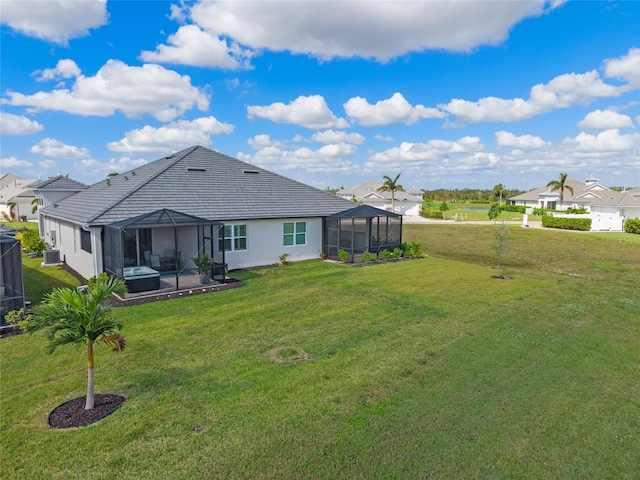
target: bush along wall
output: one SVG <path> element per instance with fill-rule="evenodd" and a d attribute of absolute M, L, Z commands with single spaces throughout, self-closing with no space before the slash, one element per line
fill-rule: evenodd
<path fill-rule="evenodd" d="M 589 218 L 572 218 L 554 217 L 550 215 L 544 215 L 542 218 L 542 224 L 544 227 L 561 229 L 584 231 L 590 231 L 592 220 Z"/>
<path fill-rule="evenodd" d="M 640 219 L 627 219 L 624 224 L 623 228 L 625 232 L 629 233 L 640 234 Z"/>
<path fill-rule="evenodd" d="M 423 210 L 422 215 L 423 217 L 428 218 L 438 219 L 442 219 L 444 218 L 443 213 L 442 211 L 432 210 Z"/>
<path fill-rule="evenodd" d="M 526 213 L 527 206 L 523 205 L 518 205 L 506 204 L 499 207 L 501 211 L 510 212 L 522 213 L 522 214 Z"/>

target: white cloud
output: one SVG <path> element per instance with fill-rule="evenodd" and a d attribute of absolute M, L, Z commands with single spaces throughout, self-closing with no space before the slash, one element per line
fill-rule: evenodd
<path fill-rule="evenodd" d="M 15 92 L 7 92 L 8 98 L 1 101 L 6 104 L 28 106 L 30 111 L 51 110 L 86 116 L 109 116 L 120 110 L 129 118 L 149 114 L 161 121 L 169 121 L 195 106 L 204 111 L 209 107 L 209 97 L 191 84 L 191 79 L 158 65 L 146 64 L 141 67 L 131 67 L 118 60 L 109 60 L 93 77 L 78 76 L 71 90 L 57 89 L 50 92 L 38 92 L 32 95 L 25 95 Z"/>
<path fill-rule="evenodd" d="M 194 145 L 211 146 L 211 135 L 229 134 L 235 129 L 232 125 L 220 122 L 213 116 L 197 118 L 191 121 L 181 120 L 156 128 L 147 125 L 140 129 L 136 129 L 126 133 L 124 138 L 116 142 L 111 142 L 106 145 L 110 150 L 125 153 L 159 153 L 178 150 Z"/>
<path fill-rule="evenodd" d="M 254 155 L 239 154 L 238 158 L 273 171 L 289 171 L 297 169 L 312 173 L 329 172 L 337 172 L 348 173 L 352 168 L 351 163 L 343 158 L 354 153 L 353 147 L 327 146 L 326 145 L 317 150 L 314 150 L 307 147 L 298 148 L 293 150 L 286 150 L 276 147 L 269 147 L 258 150 Z"/>
<path fill-rule="evenodd" d="M 313 129 L 336 128 L 345 128 L 349 127 L 349 123 L 345 120 L 341 118 L 337 118 L 328 107 L 324 98 L 319 95 L 313 95 L 309 96 L 300 96 L 296 99 L 287 105 L 281 102 L 277 102 L 267 106 L 247 106 L 248 117 L 251 119 L 258 117 L 267 119 L 277 123 L 287 123 Z"/>
<path fill-rule="evenodd" d="M 122 172 L 130 170 L 134 168 L 139 167 L 148 163 L 145 159 L 132 159 L 128 157 L 122 157 L 118 159 L 113 159 L 103 162 L 93 159 L 86 159 L 75 163 L 74 168 L 81 173 L 95 175 L 97 172 L 105 175 L 112 172 Z"/>
<path fill-rule="evenodd" d="M 596 70 L 582 74 L 564 74 L 554 78 L 547 84 L 539 84 L 532 87 L 528 101 L 522 98 L 508 99 L 503 99 L 495 97 L 486 97 L 475 102 L 459 99 L 454 99 L 447 104 L 438 105 L 440 108 L 456 116 L 458 120 L 469 123 L 490 122 L 517 122 L 560 108 L 566 108 L 575 104 L 587 104 L 597 98 L 604 97 L 614 97 L 624 93 L 623 88 L 605 84 L 600 78 Z"/>
<path fill-rule="evenodd" d="M 77 77 L 81 74 L 81 70 L 73 60 L 69 59 L 59 60 L 55 68 L 38 70 L 33 73 L 37 81 L 55 80 L 61 78 L 65 79 Z"/>
<path fill-rule="evenodd" d="M 232 70 L 243 68 L 248 68 L 250 59 L 253 55 L 251 51 L 240 48 L 237 44 L 231 43 L 226 39 L 221 38 L 204 31 L 196 25 L 186 25 L 180 27 L 176 33 L 168 37 L 167 41 L 168 45 L 158 45 L 154 52 L 143 51 L 140 56 L 143 61 L 155 63 L 166 63 L 188 65 L 202 67 L 214 67 Z"/>
<path fill-rule="evenodd" d="M 620 128 L 634 127 L 633 120 L 629 116 L 621 114 L 612 110 L 599 110 L 599 109 L 587 114 L 584 119 L 577 124 L 580 128 L 584 128 L 596 130 L 604 130 Z"/>
<path fill-rule="evenodd" d="M 51 169 L 56 167 L 57 166 L 57 162 L 53 160 L 44 160 L 38 162 L 38 166 L 41 168 L 46 169 Z"/>
<path fill-rule="evenodd" d="M 620 152 L 628 152 L 631 154 L 634 150 L 639 153 L 640 149 L 640 134 L 635 133 L 631 134 L 621 135 L 618 129 L 611 129 L 602 131 L 596 135 L 593 135 L 582 132 L 574 138 L 565 138 L 561 145 L 564 150 L 576 155 L 584 156 L 586 154 L 590 156 L 611 153 L 616 154 Z"/>
<path fill-rule="evenodd" d="M 454 141 L 434 139 L 424 143 L 403 142 L 400 146 L 370 155 L 365 165 L 366 168 L 377 170 L 381 167 L 408 169 L 416 170 L 430 163 L 447 161 L 458 156 L 480 153 L 484 153 L 484 147 L 478 137 L 463 137 Z M 486 157 L 488 163 L 494 164 L 499 156 L 492 154 Z"/>
<path fill-rule="evenodd" d="M 525 135 L 517 136 L 510 132 L 504 131 L 499 131 L 495 133 L 497 148 L 508 147 L 523 149 L 527 150 L 532 149 L 537 149 L 549 147 L 550 143 L 546 142 L 540 137 L 529 135 Z"/>
<path fill-rule="evenodd" d="M 271 139 L 270 135 L 266 134 L 259 134 L 248 140 L 249 145 L 256 150 L 263 150 L 269 148 L 283 148 L 283 143 L 279 141 Z"/>
<path fill-rule="evenodd" d="M 73 0 L 29 0 L 11 1 L 3 0 L 1 4 L 2 11 L 1 22 L 9 26 L 14 30 L 28 36 L 50 41 L 66 46 L 68 40 L 88 35 L 90 30 L 108 23 L 108 15 L 106 7 L 106 0 L 85 0 L 81 1 Z"/>
<path fill-rule="evenodd" d="M 239 153 L 237 158 L 277 172 L 288 171 L 296 169 L 314 173 L 323 172 L 338 172 L 345 173 L 352 170 L 353 166 L 346 158 L 357 154 L 357 146 L 340 141 L 340 132 L 332 132 L 336 135 L 328 134 L 325 140 L 332 136 L 336 139 L 336 143 L 328 143 L 315 150 L 307 147 L 291 148 L 286 143 L 276 140 L 265 134 L 255 136 L 247 143 L 257 151 L 253 155 L 249 154 Z M 299 137 L 293 140 L 302 141 Z"/>
<path fill-rule="evenodd" d="M 412 106 L 400 93 L 396 92 L 388 99 L 379 101 L 375 104 L 369 104 L 365 98 L 359 97 L 354 97 L 348 100 L 344 105 L 345 111 L 348 116 L 357 120 L 362 126 L 375 126 L 386 125 L 392 123 L 403 123 L 407 125 L 413 124 L 423 118 L 445 118 L 445 113 L 435 108 L 428 108 L 421 105 Z"/>
<path fill-rule="evenodd" d="M 29 135 L 40 132 L 45 128 L 38 122 L 28 119 L 27 117 L 15 115 L 4 112 L 0 112 L 0 135 L 5 136 L 25 135 Z"/>
<path fill-rule="evenodd" d="M 296 54 L 307 54 L 324 60 L 336 57 L 355 57 L 374 58 L 382 62 L 409 52 L 417 52 L 430 49 L 464 51 L 483 45 L 496 45 L 505 40 L 511 28 L 525 18 L 544 14 L 562 3 L 534 0 L 526 2 L 489 2 L 485 1 L 461 2 L 426 1 L 410 2 L 359 2 L 337 1 L 330 4 L 314 1 L 282 1 L 240 2 L 235 1 L 199 2 L 190 11 L 191 20 L 212 35 L 232 39 L 242 45 L 254 49 L 268 49 L 274 51 L 289 51 Z M 185 18 L 187 11 L 176 8 L 172 10 L 174 18 Z"/>
<path fill-rule="evenodd" d="M 34 163 L 23 160 L 20 160 L 15 157 L 10 157 L 6 158 L 0 158 L 0 167 L 5 168 L 25 168 L 32 167 Z"/>
<path fill-rule="evenodd" d="M 343 143 L 360 144 L 364 143 L 365 139 L 361 134 L 357 133 L 349 133 L 342 131 L 327 130 L 323 132 L 318 132 L 314 134 L 311 138 L 311 140 L 320 143 L 328 144 L 333 143 Z"/>
<path fill-rule="evenodd" d="M 632 89 L 640 88 L 640 48 L 631 48 L 626 55 L 620 57 L 615 59 L 610 59 L 605 61 L 605 75 L 610 78 L 619 78 L 624 80 L 628 83 L 627 88 Z"/>
<path fill-rule="evenodd" d="M 73 159 L 86 158 L 90 156 L 89 150 L 85 148 L 80 148 L 73 146 L 64 144 L 58 140 L 51 138 L 46 138 L 41 140 L 29 150 L 31 153 L 40 154 L 45 156 L 66 159 Z"/>
<path fill-rule="evenodd" d="M 374 138 L 379 141 L 390 142 L 394 141 L 392 140 L 394 139 L 390 136 L 385 136 L 380 134 L 376 134 L 375 136 L 374 134 Z"/>

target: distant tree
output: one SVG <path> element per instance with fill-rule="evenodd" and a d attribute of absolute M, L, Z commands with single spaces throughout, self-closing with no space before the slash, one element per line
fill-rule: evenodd
<path fill-rule="evenodd" d="M 444 198 L 440 204 L 439 209 L 443 214 L 443 219 L 445 216 L 445 211 L 446 213 L 449 209 L 449 207 L 447 202 Z"/>
<path fill-rule="evenodd" d="M 9 210 L 9 215 L 10 219 L 12 222 L 16 220 L 16 212 L 15 210 L 17 206 L 17 203 L 15 202 L 7 202 L 7 206 Z"/>
<path fill-rule="evenodd" d="M 106 175 L 109 178 L 111 178 L 119 175 L 119 172 L 114 172 L 116 171 L 112 172 L 111 172 Z"/>
<path fill-rule="evenodd" d="M 392 207 L 392 211 L 395 211 L 394 207 L 395 197 L 395 191 L 405 191 L 402 185 L 398 184 L 398 180 L 402 173 L 400 173 L 393 179 L 388 176 L 383 176 L 383 184 L 377 189 L 380 191 L 391 191 Z"/>
<path fill-rule="evenodd" d="M 26 319 L 22 327 L 28 334 L 40 330 L 45 330 L 49 343 L 48 348 L 50 354 L 59 346 L 69 344 L 84 344 L 87 349 L 87 359 L 88 377 L 85 410 L 94 409 L 94 344 L 104 343 L 112 347 L 113 351 L 121 351 L 125 346 L 125 338 L 120 334 L 121 324 L 111 316 L 111 309 L 107 301 L 112 293 L 124 294 L 126 290 L 124 282 L 114 277 L 98 280 L 84 293 L 72 288 L 57 288 L 45 296 L 40 306 Z"/>
<path fill-rule="evenodd" d="M 490 208 L 488 214 L 489 219 L 494 221 L 499 217 L 501 212 L 499 204 L 495 202 L 493 203 L 492 203 Z"/>
<path fill-rule="evenodd" d="M 560 204 L 563 205 L 564 195 L 564 189 L 568 190 L 573 196 L 574 190 L 571 186 L 566 184 L 567 178 L 567 173 L 561 173 L 559 179 L 550 181 L 546 186 L 551 187 L 551 191 L 558 191 L 559 189 L 560 195 Z"/>
<path fill-rule="evenodd" d="M 499 205 L 502 205 L 502 198 L 506 190 L 503 184 L 499 183 L 493 187 L 493 191 L 494 197 L 499 199 Z"/>
<path fill-rule="evenodd" d="M 38 209 L 38 200 L 39 199 L 35 198 L 31 201 L 32 209 L 32 214 L 35 214 Z"/>

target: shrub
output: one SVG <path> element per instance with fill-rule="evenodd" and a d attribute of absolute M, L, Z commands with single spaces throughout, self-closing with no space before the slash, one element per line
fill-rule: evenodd
<path fill-rule="evenodd" d="M 585 207 L 583 206 L 582 206 L 578 208 L 568 207 L 565 211 L 565 213 L 572 214 L 586 214 L 588 213 Z"/>
<path fill-rule="evenodd" d="M 443 213 L 442 211 L 432 210 L 423 210 L 423 212 L 422 216 L 426 218 L 442 219 L 444 218 Z"/>
<path fill-rule="evenodd" d="M 522 214 L 526 213 L 526 206 L 522 205 L 505 204 L 499 207 L 501 211 L 510 212 L 522 213 Z"/>
<path fill-rule="evenodd" d="M 630 233 L 636 234 L 640 234 L 640 219 L 627 219 L 625 222 L 623 227 L 625 232 Z"/>
<path fill-rule="evenodd" d="M 371 262 L 375 262 L 378 260 L 375 254 L 371 253 L 372 252 L 365 251 L 362 255 L 360 259 L 360 261 L 364 263 Z"/>
<path fill-rule="evenodd" d="M 588 231 L 591 229 L 592 220 L 589 218 L 571 218 L 555 217 L 548 215 L 542 216 L 542 225 L 545 227 L 571 230 Z"/>
<path fill-rule="evenodd" d="M 404 255 L 408 257 L 415 258 L 422 256 L 423 252 L 422 247 L 418 242 L 412 242 L 408 243 L 404 243 L 402 244 Z"/>
<path fill-rule="evenodd" d="M 20 236 L 20 238 L 22 245 L 28 252 L 37 254 L 38 255 L 42 255 L 42 253 L 46 248 L 46 243 L 41 239 L 37 230 L 25 230 Z"/>
<path fill-rule="evenodd" d="M 109 280 L 109 276 L 106 272 L 102 272 L 99 276 L 94 276 L 88 279 L 87 282 L 87 288 L 90 290 L 94 288 L 97 285 L 105 283 Z"/>
<path fill-rule="evenodd" d="M 392 252 L 386 249 L 384 249 L 378 253 L 378 259 L 383 260 L 387 260 L 391 258 L 392 258 Z"/>
<path fill-rule="evenodd" d="M 350 262 L 351 258 L 351 257 L 350 253 L 346 251 L 341 249 L 338 253 L 338 258 L 341 262 L 348 263 Z"/>
<path fill-rule="evenodd" d="M 404 254 L 403 248 L 397 247 L 391 252 L 391 258 L 401 258 Z"/>
<path fill-rule="evenodd" d="M 540 216 L 542 216 L 549 215 L 551 212 L 552 211 L 537 207 L 533 209 L 533 215 Z"/>
<path fill-rule="evenodd" d="M 496 201 L 492 203 L 490 208 L 488 212 L 488 216 L 490 220 L 494 220 L 495 221 L 500 215 L 501 209 Z"/>

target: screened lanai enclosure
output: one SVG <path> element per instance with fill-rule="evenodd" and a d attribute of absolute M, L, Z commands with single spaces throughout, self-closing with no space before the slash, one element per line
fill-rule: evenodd
<path fill-rule="evenodd" d="M 338 259 L 338 251 L 343 250 L 349 253 L 352 263 L 366 251 L 376 255 L 383 250 L 392 250 L 402 246 L 402 215 L 365 205 L 360 205 L 351 209 L 327 217 L 325 223 L 323 252 L 331 259 Z"/>
<path fill-rule="evenodd" d="M 0 326 L 5 324 L 5 315 L 12 310 L 18 310 L 25 307 L 24 284 L 23 279 L 21 241 L 12 236 L 0 234 Z"/>
<path fill-rule="evenodd" d="M 226 271 L 224 248 L 224 224 L 167 209 L 162 209 L 105 226 L 103 247 L 104 271 L 126 281 L 128 292 L 132 293 L 160 289 L 161 278 L 172 279 L 171 283 L 178 290 L 187 283 L 185 277 L 196 275 L 196 266 L 191 258 L 202 257 L 206 251 L 213 260 L 213 266 L 210 273 L 211 279 L 218 283 L 225 283 Z"/>

